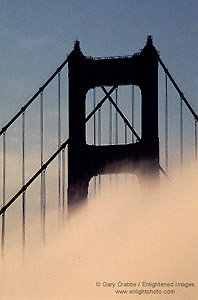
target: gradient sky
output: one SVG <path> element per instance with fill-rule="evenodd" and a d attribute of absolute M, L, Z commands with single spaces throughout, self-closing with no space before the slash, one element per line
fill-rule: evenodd
<path fill-rule="evenodd" d="M 56 1 L 48 0 L 42 1 L 18 0 L 0 1 L 0 44 L 1 62 L 0 97 L 1 101 L 0 120 L 0 125 L 5 124 L 9 119 L 38 89 L 64 59 L 73 48 L 73 44 L 76 39 L 80 40 L 82 52 L 88 56 L 104 56 L 131 55 L 144 47 L 148 35 L 152 35 L 155 47 L 160 53 L 162 59 L 192 105 L 195 110 L 197 109 L 198 81 L 197 42 L 198 24 L 197 20 L 198 12 L 198 2 L 194 0 L 165 0 L 110 0 L 106 1 L 86 0 Z M 159 91 L 159 95 L 164 94 Z"/>
<path fill-rule="evenodd" d="M 1 74 L 0 87 L 1 109 L 1 124 L 26 101 L 40 85 L 62 61 L 67 53 L 73 49 L 73 43 L 76 38 L 80 40 L 82 50 L 85 55 L 98 56 L 129 55 L 144 47 L 147 35 L 153 35 L 154 44 L 176 79 L 191 102 L 196 105 L 197 94 L 198 62 L 197 63 L 198 4 L 196 0 L 178 0 L 174 1 L 168 0 L 121 0 L 105 0 L 56 1 L 48 0 L 44 1 L 16 0 L 2 0 L 0 4 L 0 32 Z"/>

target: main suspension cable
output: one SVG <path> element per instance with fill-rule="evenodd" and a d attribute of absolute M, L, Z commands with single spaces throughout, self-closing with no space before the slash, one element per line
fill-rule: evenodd
<path fill-rule="evenodd" d="M 158 55 L 158 60 L 165 72 L 169 78 L 169 80 L 170 80 L 184 102 L 194 117 L 196 121 L 197 120 L 198 122 L 198 116 L 195 112 L 186 98 L 179 87 L 178 86 L 168 70 L 164 64 L 159 56 Z"/>
<path fill-rule="evenodd" d="M 62 69 L 67 63 L 68 61 L 69 55 L 67 55 L 67 57 L 64 61 L 50 77 L 39 89 L 30 99 L 16 114 L 1 130 L 0 132 L 0 136 L 5 132 L 23 112 L 25 110 L 29 107 L 29 106 L 42 92 L 49 84 Z"/>
<path fill-rule="evenodd" d="M 58 155 L 68 144 L 69 143 L 69 139 L 67 139 L 61 146 L 47 161 L 47 162 L 43 164 L 42 168 L 39 169 L 25 184 L 11 199 L 11 200 L 4 205 L 0 210 L 0 215 L 4 214 L 6 210 L 10 207 L 21 194 L 32 184 L 35 180 L 48 166 Z"/>

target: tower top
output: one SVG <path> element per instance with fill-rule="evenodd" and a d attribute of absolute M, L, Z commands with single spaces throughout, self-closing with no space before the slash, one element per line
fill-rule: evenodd
<path fill-rule="evenodd" d="M 148 35 L 147 38 L 147 45 L 153 45 L 153 37 L 150 35 Z"/>
<path fill-rule="evenodd" d="M 156 57 L 158 60 L 158 53 L 153 44 L 153 39 L 151 35 L 148 35 L 147 38 L 147 42 L 144 48 L 142 49 L 141 54 L 142 55 L 147 57 L 148 59 L 148 55 L 150 57 L 149 60 L 152 57 Z"/>
<path fill-rule="evenodd" d="M 77 39 L 74 44 L 74 50 L 78 50 L 79 52 L 80 48 L 80 43 Z"/>

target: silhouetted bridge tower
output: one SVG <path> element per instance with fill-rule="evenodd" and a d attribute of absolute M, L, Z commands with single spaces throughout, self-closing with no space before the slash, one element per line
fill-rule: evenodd
<path fill-rule="evenodd" d="M 69 134 L 68 157 L 68 202 L 87 197 L 89 181 L 94 176 L 102 174 L 125 172 L 134 173 L 140 176 L 146 173 L 152 176 L 157 176 L 159 171 L 159 149 L 158 126 L 158 53 L 153 45 L 151 36 L 149 36 L 145 47 L 140 53 L 130 57 L 121 58 L 99 59 L 86 58 L 80 50 L 79 43 L 77 40 L 74 48 L 69 57 Z M 102 87 L 108 97 L 112 102 L 111 92 L 120 85 L 135 85 L 140 88 L 142 97 L 142 136 L 139 142 L 123 145 L 96 146 L 86 144 L 85 109 L 86 95 L 89 89 L 97 87 Z M 110 93 L 107 93 L 103 86 L 113 86 Z"/>
<path fill-rule="evenodd" d="M 142 176 L 150 178 L 158 178 L 160 170 L 166 177 L 169 170 L 169 150 L 170 142 L 169 137 L 170 103 L 168 99 L 168 78 L 179 96 L 179 111 L 173 116 L 179 115 L 179 128 L 177 136 L 179 137 L 180 151 L 179 155 L 181 166 L 183 166 L 184 154 L 184 112 L 191 112 L 189 117 L 193 117 L 194 125 L 189 129 L 194 131 L 193 137 L 195 158 L 197 162 L 197 115 L 166 67 L 160 57 L 153 44 L 151 36 L 148 36 L 146 45 L 140 52 L 131 56 L 98 58 L 84 56 L 80 49 L 79 41 L 76 41 L 73 51 L 67 56 L 65 60 L 29 100 L 10 120 L 0 131 L 2 142 L 2 182 L 1 186 L 2 196 L 2 203 L 0 211 L 2 218 L 1 248 L 3 253 L 5 232 L 5 212 L 22 195 L 22 240 L 25 245 L 26 211 L 26 190 L 39 176 L 40 180 L 40 203 L 41 223 L 44 234 L 45 228 L 46 194 L 46 177 L 47 169 L 56 158 L 58 162 L 57 174 L 58 180 L 58 207 L 64 211 L 66 194 L 65 173 L 66 168 L 65 161 L 65 149 L 68 145 L 68 203 L 71 204 L 87 198 L 89 182 L 93 176 L 104 174 L 131 173 L 137 175 L 140 180 Z M 112 129 L 112 106 L 115 110 L 117 115 L 124 121 L 125 129 L 125 143 L 119 144 L 117 135 L 115 139 L 115 145 L 112 145 L 112 132 L 110 129 L 109 140 L 109 145 L 101 145 L 101 138 L 98 134 L 98 142 L 96 146 L 96 124 L 94 118 L 94 140 L 92 144 L 87 144 L 86 133 L 86 123 L 98 112 L 98 132 L 101 133 L 101 108 L 107 99 L 110 105 L 110 124 L 109 128 Z M 51 139 L 51 133 L 45 140 L 44 129 L 44 100 L 47 96 L 47 87 L 57 77 L 57 125 L 58 129 L 57 150 L 46 160 L 44 159 L 45 141 Z M 27 119 L 26 112 L 35 100 L 39 100 L 40 126 L 37 131 L 40 139 L 38 158 L 39 163 L 37 169 L 31 172 L 32 176 L 26 176 L 27 171 L 26 129 Z M 15 178 L 20 178 L 21 186 L 11 199 L 7 199 L 7 192 L 12 186 L 9 182 L 8 169 L 7 139 L 11 125 L 21 118 L 21 146 L 18 135 L 16 149 L 21 148 L 21 164 Z M 128 85 L 139 87 L 141 94 L 141 132 L 140 137 L 134 128 L 133 115 L 131 122 L 119 107 L 117 96 L 118 86 L 126 86 Z M 61 99 L 63 95 L 61 88 L 62 69 L 68 64 L 69 90 L 69 136 L 63 143 L 61 139 Z M 165 88 L 163 100 L 164 116 L 160 123 L 163 127 L 164 143 L 163 151 L 164 157 L 163 169 L 158 160 L 160 160 L 158 112 L 158 63 L 162 68 L 165 74 Z M 104 96 L 97 104 L 93 96 L 93 109 L 86 117 L 86 98 L 89 90 L 99 87 L 104 91 Z M 127 127 L 132 131 L 132 143 L 127 141 Z M 115 90 L 116 100 L 114 101 L 112 95 Z M 134 98 L 132 92 L 132 108 Z M 117 132 L 118 122 L 116 126 L 115 132 Z M 162 145 L 162 139 L 160 139 L 160 145 Z M 186 111 L 182 105 L 185 104 Z M 32 118 L 35 119 L 35 113 Z"/>

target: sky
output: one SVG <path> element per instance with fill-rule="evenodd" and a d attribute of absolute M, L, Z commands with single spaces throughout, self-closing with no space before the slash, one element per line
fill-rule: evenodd
<path fill-rule="evenodd" d="M 198 6 L 197 1 L 192 0 L 160 1 L 129 0 L 89 1 L 32 1 L 6 1 L 2 0 L 0 4 L 0 44 L 1 62 L 0 97 L 1 101 L 0 122 L 2 126 L 20 109 L 57 68 L 71 51 L 75 40 L 79 40 L 83 54 L 87 56 L 109 56 L 130 55 L 137 52 L 145 46 L 148 35 L 152 35 L 154 44 L 165 64 L 194 109 L 198 110 L 197 96 L 198 76 L 197 47 L 197 39 L 198 25 L 197 20 Z M 54 109 L 56 92 L 52 85 L 52 90 L 44 95 L 46 105 L 45 132 L 51 135 L 46 137 L 46 160 L 57 146 L 53 145 L 48 152 L 48 143 L 53 144 L 56 135 Z M 179 142 L 175 143 L 175 136 L 179 137 L 179 98 L 172 87 L 169 92 L 170 98 L 170 122 L 173 126 L 169 128 L 170 136 L 172 133 L 173 148 L 178 148 Z M 36 137 L 36 130 L 39 131 L 39 104 L 30 113 L 33 120 L 26 123 L 27 139 L 30 144 L 29 149 L 35 154 L 34 146 L 39 140 L 39 136 Z M 162 129 L 160 139 L 163 146 L 164 126 L 164 98 L 165 93 L 163 72 L 159 71 L 159 115 L 163 115 L 160 121 Z M 12 130 L 10 142 L 7 148 L 13 155 L 13 161 L 16 161 L 16 149 L 15 142 L 21 143 L 20 121 L 18 121 L 18 128 Z M 65 94 L 62 95 L 62 121 L 66 121 L 67 97 L 67 80 L 63 78 L 61 84 Z M 188 117 L 189 129 L 184 126 L 187 136 L 187 147 L 189 138 L 193 135 L 193 119 Z M 64 124 L 62 132 L 63 139 L 67 137 L 67 124 Z M 124 110 L 128 110 L 126 104 Z"/>
<path fill-rule="evenodd" d="M 34 1 L 2 0 L 0 6 L 0 40 L 1 68 L 0 95 L 3 108 L 3 114 L 1 108 L 1 125 L 22 104 L 23 104 L 61 62 L 72 49 L 75 39 L 80 39 L 82 52 L 86 55 L 99 56 L 129 55 L 142 49 L 146 42 L 147 35 L 153 35 L 154 44 L 163 59 L 191 102 L 196 106 L 197 84 L 197 35 L 198 27 L 197 20 L 198 6 L 197 1 L 192 0 L 160 1 L 128 0 L 120 1 L 116 0 L 103 1 L 90 0 L 72 1 Z"/>

